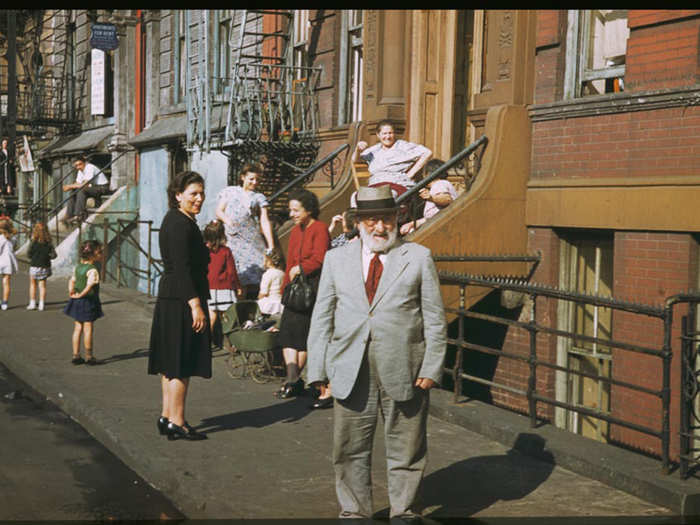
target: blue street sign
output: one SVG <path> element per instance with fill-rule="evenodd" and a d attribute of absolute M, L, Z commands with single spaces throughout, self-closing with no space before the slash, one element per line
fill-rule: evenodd
<path fill-rule="evenodd" d="M 114 24 L 99 23 L 92 26 L 90 41 L 91 47 L 105 51 L 116 49 L 119 45 L 116 27 Z"/>

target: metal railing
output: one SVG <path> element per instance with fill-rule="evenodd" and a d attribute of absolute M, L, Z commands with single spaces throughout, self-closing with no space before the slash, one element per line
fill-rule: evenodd
<path fill-rule="evenodd" d="M 147 283 L 147 296 L 153 296 L 154 280 L 163 274 L 163 260 L 153 256 L 153 250 L 154 234 L 158 233 L 159 229 L 153 227 L 153 220 L 140 220 L 137 212 L 114 211 L 116 212 L 95 212 L 103 216 L 102 222 L 80 224 L 78 228 L 78 241 L 75 249 L 78 250 L 84 238 L 100 240 L 104 247 L 101 265 L 101 278 L 103 282 L 113 281 L 118 288 L 123 286 L 123 276 L 126 271 L 138 278 L 145 278 Z M 124 245 L 131 247 L 146 258 L 146 268 L 131 265 L 123 258 L 122 249 Z M 145 242 L 140 242 L 132 233 L 140 224 L 148 226 Z M 134 218 L 128 219 L 119 218 L 110 221 L 109 214 L 124 214 L 126 213 L 134 214 Z M 114 257 L 114 273 L 109 273 L 107 262 Z M 114 235 L 110 242 L 110 234 Z"/>
<path fill-rule="evenodd" d="M 460 308 L 446 308 L 447 312 L 455 314 L 458 318 L 458 337 L 448 339 L 448 344 L 455 346 L 455 362 L 452 368 L 446 367 L 445 372 L 450 375 L 454 384 L 454 398 L 456 402 L 462 393 L 463 380 L 472 382 L 522 397 L 526 403 L 531 426 L 536 427 L 538 420 L 538 403 L 549 405 L 642 433 L 659 439 L 663 473 L 669 473 L 670 422 L 669 417 L 670 400 L 671 342 L 670 334 L 672 318 L 670 308 L 663 308 L 621 301 L 613 298 L 588 295 L 529 283 L 525 281 L 511 278 L 492 278 L 439 271 L 441 286 L 460 286 Z M 539 302 L 552 300 L 572 302 L 579 305 L 597 306 L 659 320 L 663 325 L 664 336 L 662 346 L 658 348 L 623 341 L 590 336 L 545 325 L 538 316 Z M 542 368 L 593 380 L 610 387 L 614 386 L 657 398 L 661 405 L 658 416 L 661 428 L 656 428 L 634 421 L 624 413 L 612 414 L 605 410 L 591 408 L 547 396 L 538 385 L 538 373 Z M 655 388 L 605 375 L 570 368 L 567 360 L 566 367 L 542 357 L 546 352 L 539 352 L 538 339 L 539 334 L 555 336 L 579 344 L 597 345 L 642 356 L 651 356 L 658 359 L 662 388 Z M 523 321 L 472 311 L 465 309 L 465 290 L 468 286 L 483 287 L 520 293 L 529 298 L 529 320 Z M 527 388 L 521 388 L 464 372 L 463 367 L 465 350 L 516 361 L 527 367 Z M 465 319 L 476 319 L 514 330 L 522 331 L 527 335 L 528 349 L 526 354 L 508 349 L 494 348 L 469 342 L 464 327 Z M 546 320 L 550 316 L 540 316 Z"/>
<path fill-rule="evenodd" d="M 55 217 L 55 232 L 56 244 L 60 243 L 58 214 L 70 199 L 80 190 L 78 189 L 72 190 L 61 200 L 51 208 L 46 205 L 49 196 L 53 194 L 57 188 L 63 185 L 68 178 L 76 173 L 76 169 L 71 169 L 51 186 L 44 194 L 39 197 L 37 201 L 27 206 L 28 213 L 32 222 L 36 220 L 42 220 L 48 226 L 49 221 Z M 95 173 L 95 177 L 102 173 L 109 168 L 120 158 L 128 152 L 125 151 L 116 156 L 105 166 L 101 168 Z M 87 156 L 88 161 L 97 153 L 94 153 Z"/>
<path fill-rule="evenodd" d="M 42 73 L 33 79 L 26 75 L 18 75 L 16 89 L 16 117 L 19 122 L 28 123 L 38 126 L 49 126 L 68 127 L 80 125 L 76 115 L 76 108 L 68 102 L 70 94 L 75 92 L 77 77 L 67 74 Z M 0 78 L 7 79 L 7 65 L 0 65 Z M 6 102 L 0 106 L 0 114 L 7 116 Z M 0 92 L 0 97 L 7 95 L 7 89 Z"/>
<path fill-rule="evenodd" d="M 313 173 L 322 168 L 327 164 L 332 162 L 339 154 L 345 150 L 349 149 L 349 144 L 345 143 L 334 150 L 322 159 L 314 164 L 302 173 L 277 190 L 268 198 L 268 202 L 272 203 L 280 197 L 306 181 Z"/>
<path fill-rule="evenodd" d="M 682 305 L 687 306 L 687 313 L 681 317 L 681 395 L 679 443 L 679 471 L 682 479 L 688 478 L 692 470 L 697 470 L 700 465 L 700 449 L 695 442 L 700 438 L 700 417 L 699 413 L 700 403 L 700 373 L 698 359 L 698 351 L 700 344 L 700 332 L 698 328 L 698 305 L 700 305 L 700 292 L 673 295 L 667 299 L 665 305 L 672 323 L 673 308 Z"/>
<path fill-rule="evenodd" d="M 410 216 L 415 221 L 418 217 L 418 210 L 423 208 L 419 205 L 424 202 L 418 198 L 419 193 L 422 189 L 427 187 L 429 183 L 439 178 L 449 170 L 458 165 L 471 155 L 481 148 L 476 157 L 476 167 L 475 172 L 478 173 L 481 166 L 481 161 L 488 143 L 488 138 L 484 134 L 480 138 L 458 153 L 425 177 L 414 186 L 396 198 L 397 205 L 410 203 Z M 469 188 L 469 181 L 465 180 L 465 188 Z"/>

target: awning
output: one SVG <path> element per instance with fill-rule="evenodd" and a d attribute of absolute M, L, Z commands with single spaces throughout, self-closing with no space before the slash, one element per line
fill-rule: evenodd
<path fill-rule="evenodd" d="M 103 142 L 113 134 L 114 129 L 113 125 L 103 127 L 87 130 L 80 133 L 58 138 L 37 153 L 37 157 L 46 158 L 62 156 L 69 156 L 74 154 L 87 153 L 91 151 L 99 150 L 107 152 Z"/>
<path fill-rule="evenodd" d="M 158 144 L 177 141 L 177 140 L 186 138 L 187 120 L 186 114 L 165 117 L 157 120 L 149 127 L 136 136 L 126 142 L 138 149 Z"/>

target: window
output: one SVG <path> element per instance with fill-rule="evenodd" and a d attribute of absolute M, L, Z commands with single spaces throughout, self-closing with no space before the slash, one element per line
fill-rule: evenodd
<path fill-rule="evenodd" d="M 567 47 L 564 99 L 576 98 L 584 96 L 619 92 L 624 91 L 625 57 L 629 30 L 627 23 L 627 10 L 570 10 L 568 16 Z"/>
<path fill-rule="evenodd" d="M 232 22 L 230 14 L 230 10 L 221 10 L 220 16 L 218 40 L 218 53 L 219 75 L 220 79 L 217 88 L 217 92 L 222 92 L 227 83 L 226 79 L 230 77 L 232 65 L 231 62 L 231 49 L 229 43 L 231 36 L 231 32 Z"/>
<path fill-rule="evenodd" d="M 339 83 L 339 106 L 338 121 L 340 125 L 362 119 L 363 46 L 362 31 L 362 10 L 342 10 L 341 15 L 342 37 L 340 48 L 340 59 L 341 77 Z"/>
<path fill-rule="evenodd" d="M 149 50 L 150 44 L 147 33 L 146 25 L 143 14 L 140 11 L 138 15 L 137 36 L 140 40 L 139 54 L 138 59 L 139 67 L 140 97 L 137 101 L 138 107 L 138 131 L 143 130 L 146 126 L 151 108 L 150 100 L 151 86 L 150 78 L 151 66 L 151 62 L 148 58 L 150 54 Z"/>
<path fill-rule="evenodd" d="M 68 63 L 66 68 L 67 74 L 67 98 L 68 118 L 71 119 L 76 117 L 75 113 L 76 109 L 76 79 L 77 63 L 78 59 L 77 55 L 76 34 L 76 15 L 74 10 L 68 10 L 66 34 L 67 57 Z"/>
<path fill-rule="evenodd" d="M 585 294 L 607 296 L 612 295 L 613 275 L 613 234 L 592 232 L 564 235 L 562 242 L 562 268 L 560 280 L 562 288 Z M 610 377 L 612 369 L 612 354 L 610 348 L 595 342 L 580 342 L 561 337 L 559 341 L 558 364 L 572 369 L 602 377 Z M 559 318 L 560 328 L 565 331 L 601 339 L 612 339 L 612 313 L 610 309 L 593 305 L 562 302 Z M 608 415 L 610 411 L 610 386 L 607 382 L 577 374 L 571 373 L 557 389 L 557 399 Z M 608 440 L 608 426 L 605 421 L 571 411 L 567 413 L 559 408 L 557 425 L 584 436 L 601 441 Z"/>
<path fill-rule="evenodd" d="M 173 44 L 174 46 L 174 55 L 173 68 L 174 72 L 173 79 L 174 84 L 173 95 L 173 102 L 176 104 L 180 103 L 185 97 L 187 68 L 186 43 L 186 12 L 182 10 L 175 11 Z"/>
<path fill-rule="evenodd" d="M 296 67 L 307 66 L 307 48 L 309 37 L 310 22 L 309 19 L 309 10 L 294 10 L 293 52 L 293 65 Z M 302 79 L 305 75 L 302 70 L 298 70 L 296 79 Z"/>

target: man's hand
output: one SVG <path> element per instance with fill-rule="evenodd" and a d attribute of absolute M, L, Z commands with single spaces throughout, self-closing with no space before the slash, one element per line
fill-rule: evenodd
<path fill-rule="evenodd" d="M 296 265 L 290 269 L 289 274 L 290 281 L 294 279 L 300 272 L 301 270 L 299 265 Z"/>
<path fill-rule="evenodd" d="M 428 390 L 436 386 L 436 382 L 429 378 L 421 378 L 419 377 L 416 381 L 414 386 L 418 387 L 424 390 Z"/>

